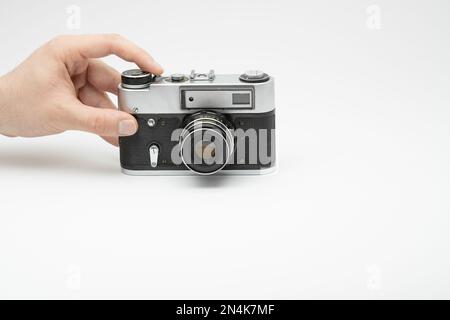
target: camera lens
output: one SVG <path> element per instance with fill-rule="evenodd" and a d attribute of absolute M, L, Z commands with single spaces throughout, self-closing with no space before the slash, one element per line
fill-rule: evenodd
<path fill-rule="evenodd" d="M 234 139 L 231 130 L 231 125 L 224 116 L 218 113 L 209 111 L 202 111 L 188 116 L 184 121 L 185 125 L 180 137 L 180 145 L 181 157 L 183 162 L 187 168 L 199 174 L 207 175 L 215 173 L 223 168 L 227 163 L 234 149 Z"/>

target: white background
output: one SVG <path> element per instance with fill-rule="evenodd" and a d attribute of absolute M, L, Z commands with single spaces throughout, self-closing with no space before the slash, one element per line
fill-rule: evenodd
<path fill-rule="evenodd" d="M 0 137 L 0 298 L 325 298 L 450 298 L 450 109 L 450 1 L 430 1 L 312 1 L 80 1 L 0 1 L 0 75 L 9 71 L 40 45 L 57 34 L 119 32 L 145 48 L 166 68 L 166 73 L 215 70 L 219 73 L 237 73 L 257 67 L 276 77 L 276 95 L 279 165 L 277 174 L 259 177 L 132 177 L 121 174 L 117 150 L 93 135 L 75 132 L 45 138 L 25 139 Z M 80 28 L 75 30 L 66 9 L 73 4 L 81 9 Z M 105 60 L 121 71 L 134 66 L 111 56 Z"/>

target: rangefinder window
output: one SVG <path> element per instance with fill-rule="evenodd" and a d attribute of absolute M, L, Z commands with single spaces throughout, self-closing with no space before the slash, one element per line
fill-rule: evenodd
<path fill-rule="evenodd" d="M 254 86 L 235 86 L 231 85 L 225 86 L 202 86 L 181 86 L 180 88 L 181 108 L 186 109 L 254 109 Z"/>

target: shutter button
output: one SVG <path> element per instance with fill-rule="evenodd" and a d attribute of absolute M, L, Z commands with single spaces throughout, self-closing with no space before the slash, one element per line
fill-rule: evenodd
<path fill-rule="evenodd" d="M 173 82 L 181 82 L 186 80 L 186 76 L 183 74 L 173 74 L 170 76 L 170 80 Z"/>

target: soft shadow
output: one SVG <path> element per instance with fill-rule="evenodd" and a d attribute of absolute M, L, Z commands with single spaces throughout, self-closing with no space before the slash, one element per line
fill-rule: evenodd
<path fill-rule="evenodd" d="M 220 188 L 230 184 L 235 177 L 224 175 L 213 175 L 211 176 L 187 176 L 185 180 L 186 181 L 193 187 L 200 188 L 209 188 L 207 189 L 216 188 Z"/>
<path fill-rule="evenodd" d="M 117 158 L 111 156 L 105 157 L 105 153 L 101 153 L 97 156 L 87 152 L 85 154 L 81 151 L 77 153 L 58 150 L 44 150 L 46 149 L 36 150 L 22 150 L 4 151 L 0 154 L 0 170 L 8 169 L 31 170 L 35 171 L 39 170 L 61 172 L 67 172 L 83 174 L 120 174 L 120 165 Z"/>

